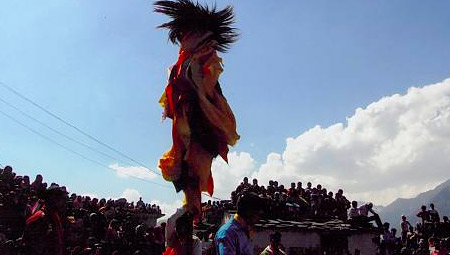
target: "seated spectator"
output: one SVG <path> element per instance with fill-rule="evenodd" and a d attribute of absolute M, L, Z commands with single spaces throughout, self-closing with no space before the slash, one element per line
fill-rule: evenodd
<path fill-rule="evenodd" d="M 363 216 L 367 222 L 374 221 L 380 229 L 380 230 L 383 228 L 380 217 L 379 216 L 373 209 L 373 204 L 371 203 L 366 203 L 358 208 L 359 210 L 359 214 L 362 218 Z M 372 216 L 368 216 L 369 212 L 373 215 Z"/>

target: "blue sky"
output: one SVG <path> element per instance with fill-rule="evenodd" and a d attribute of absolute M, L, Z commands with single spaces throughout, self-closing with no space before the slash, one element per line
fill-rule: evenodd
<path fill-rule="evenodd" d="M 337 123 L 347 124 L 347 118 L 355 115 L 355 111 L 394 94 L 405 94 L 411 86 L 420 87 L 442 81 L 450 76 L 450 50 L 449 15 L 450 1 L 282 1 L 216 1 L 219 8 L 229 4 L 235 6 L 236 26 L 240 30 L 241 38 L 228 53 L 223 54 L 225 70 L 221 77 L 223 90 L 236 115 L 241 140 L 232 150 L 236 156 L 249 155 L 253 169 L 248 171 L 250 175 L 269 162 L 268 156 L 285 152 L 287 139 L 301 135 L 316 126 L 329 127 Z M 171 120 L 161 121 L 161 109 L 157 102 L 165 86 L 167 68 L 176 61 L 179 48 L 168 43 L 166 31 L 154 28 L 166 20 L 164 16 L 152 13 L 152 1 L 4 1 L 0 2 L 0 81 L 95 137 L 155 170 L 159 158 L 171 145 Z M 125 189 L 136 189 L 147 200 L 158 200 L 166 204 L 178 199 L 173 190 L 131 178 L 120 177 L 115 172 L 84 159 L 38 136 L 0 114 L 0 163 L 12 165 L 18 173 L 32 176 L 41 172 L 45 179 L 67 185 L 74 192 L 119 197 Z M 0 102 L 0 110 L 62 144 L 107 166 L 117 163 L 121 166 L 136 166 L 135 162 L 130 162 L 54 119 L 0 85 L 0 97 L 48 125 L 73 138 L 121 159 L 116 161 L 94 153 L 56 134 Z M 157 177 L 151 181 L 171 185 Z"/>

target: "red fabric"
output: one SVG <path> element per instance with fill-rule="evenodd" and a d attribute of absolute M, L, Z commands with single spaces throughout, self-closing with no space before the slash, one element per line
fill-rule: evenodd
<path fill-rule="evenodd" d="M 58 238 L 58 250 L 60 255 L 63 255 L 64 253 L 63 229 L 61 221 L 59 216 L 58 213 L 54 212 L 51 215 L 56 227 Z"/>
<path fill-rule="evenodd" d="M 28 225 L 36 221 L 44 216 L 44 212 L 42 210 L 38 210 L 38 211 L 34 213 L 29 217 L 26 220 L 26 225 Z"/>
<path fill-rule="evenodd" d="M 161 254 L 164 255 L 175 255 L 177 254 L 175 249 L 171 247 L 167 247 L 167 249 Z"/>

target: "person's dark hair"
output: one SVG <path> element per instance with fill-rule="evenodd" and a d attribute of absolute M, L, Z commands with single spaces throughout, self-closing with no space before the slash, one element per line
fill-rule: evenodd
<path fill-rule="evenodd" d="M 256 213 L 263 210 L 266 206 L 266 200 L 260 197 L 255 193 L 253 192 L 247 192 L 240 196 L 237 202 L 237 214 L 245 218 L 250 215 Z"/>
<path fill-rule="evenodd" d="M 202 34 L 207 32 L 211 32 L 209 39 L 217 42 L 218 43 L 213 47 L 220 52 L 226 52 L 232 44 L 237 40 L 238 36 L 236 29 L 233 27 L 234 21 L 234 15 L 232 6 L 228 6 L 219 11 L 215 6 L 211 8 L 206 5 L 202 5 L 197 2 L 193 2 L 189 0 L 161 0 L 154 3 L 154 11 L 169 16 L 171 20 L 158 26 L 158 28 L 164 28 L 169 30 L 169 39 L 173 44 L 181 43 L 183 36 L 190 32 L 194 32 Z"/>
<path fill-rule="evenodd" d="M 281 235 L 278 231 L 274 233 L 269 236 L 270 241 L 276 242 L 280 242 L 281 240 Z"/>

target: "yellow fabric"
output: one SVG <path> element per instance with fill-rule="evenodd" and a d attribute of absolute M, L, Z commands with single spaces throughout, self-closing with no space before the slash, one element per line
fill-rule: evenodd
<path fill-rule="evenodd" d="M 201 36 L 190 34 L 182 42 L 178 64 L 177 74 L 188 80 L 187 85 L 190 91 L 195 91 L 197 102 L 203 114 L 207 119 L 210 125 L 208 128 L 215 130 L 221 136 L 216 138 L 224 144 L 234 145 L 239 138 L 236 129 L 236 124 L 233 112 L 225 99 L 216 88 L 218 78 L 223 71 L 222 60 L 217 54 L 213 47 L 215 41 L 203 42 L 207 35 Z M 201 141 L 197 141 L 191 137 L 192 131 L 188 119 L 191 118 L 195 119 L 195 116 L 188 116 L 190 105 L 183 105 L 183 94 L 173 100 L 178 100 L 176 109 L 170 109 L 168 94 L 171 88 L 167 88 L 158 102 L 165 108 L 165 115 L 172 114 L 173 124 L 172 128 L 173 144 L 171 149 L 163 155 L 159 163 L 164 179 L 171 181 L 177 181 L 180 177 L 183 162 L 187 163 L 189 171 L 187 176 L 198 181 L 198 186 L 185 189 L 187 208 L 201 208 L 201 201 L 200 192 L 205 191 L 212 195 L 214 186 L 211 171 L 211 165 L 214 156 L 203 147 Z M 227 161 L 228 148 L 225 146 L 219 149 L 219 155 Z"/>

